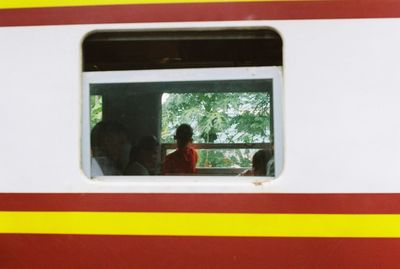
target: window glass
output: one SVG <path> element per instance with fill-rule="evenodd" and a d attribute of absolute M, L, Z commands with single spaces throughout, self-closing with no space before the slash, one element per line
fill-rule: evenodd
<path fill-rule="evenodd" d="M 237 168 L 250 168 L 252 165 L 251 160 L 256 151 L 267 147 L 267 143 L 271 142 L 270 138 L 272 121 L 270 111 L 270 94 L 267 92 L 256 92 L 212 93 L 185 93 L 181 94 L 171 93 L 165 93 L 162 97 L 162 122 L 161 141 L 162 145 L 174 143 L 174 135 L 177 127 L 182 123 L 189 123 L 195 131 L 193 137 L 193 141 L 197 146 L 199 157 L 197 167 L 202 168 L 218 167 Z M 167 150 L 166 154 L 172 153 L 172 150 Z"/>

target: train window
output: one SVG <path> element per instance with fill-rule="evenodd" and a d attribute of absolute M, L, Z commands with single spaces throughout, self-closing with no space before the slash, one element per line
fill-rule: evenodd
<path fill-rule="evenodd" d="M 282 124 L 280 108 L 281 100 L 281 38 L 271 30 L 200 30 L 196 31 L 154 32 L 100 32 L 88 36 L 83 44 L 83 140 L 82 159 L 85 173 L 92 178 L 113 175 L 137 176 L 150 175 L 169 175 L 226 176 L 249 175 L 274 177 L 282 170 Z"/>

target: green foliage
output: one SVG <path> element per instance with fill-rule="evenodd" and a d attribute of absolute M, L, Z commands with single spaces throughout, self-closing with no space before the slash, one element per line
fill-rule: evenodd
<path fill-rule="evenodd" d="M 102 96 L 100 95 L 91 95 L 90 98 L 90 121 L 91 129 L 99 122 L 102 120 L 102 109 L 103 111 L 102 102 Z"/>
<path fill-rule="evenodd" d="M 183 123 L 188 123 L 194 128 L 194 143 L 261 143 L 270 141 L 270 96 L 266 93 L 248 93 L 197 93 L 169 94 L 164 103 L 162 109 L 162 132 L 161 137 L 162 143 L 173 143 L 173 136 L 177 127 Z M 254 152 L 243 150 L 200 150 L 198 167 L 246 167 L 251 166 L 251 157 Z"/>

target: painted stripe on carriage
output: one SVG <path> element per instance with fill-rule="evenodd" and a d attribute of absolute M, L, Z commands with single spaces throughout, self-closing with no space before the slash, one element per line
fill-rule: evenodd
<path fill-rule="evenodd" d="M 269 268 L 278 269 L 310 268 L 333 269 L 343 268 L 350 269 L 369 269 L 398 268 L 399 261 L 397 253 L 400 247 L 400 240 L 388 238 L 307 238 L 268 237 L 193 237 L 135 236 L 43 235 L 9 234 L 0 234 L 1 269 L 28 269 L 32 268 L 51 269 L 91 268 L 102 269 L 152 268 L 173 269 L 181 268 L 234 269 L 265 269 Z"/>
<path fill-rule="evenodd" d="M 129 212 L 4 212 L 0 213 L 0 233 L 5 234 L 70 234 L 93 235 L 133 235 L 178 236 L 266 237 L 330 237 L 353 238 L 400 238 L 400 214 L 378 214 L 232 214 L 210 213 L 151 213 Z"/>
<path fill-rule="evenodd" d="M 33 8 L 11 8 L 5 9 L 0 7 L 0 27 L 7 26 L 28 26 L 51 25 L 92 24 L 115 23 L 136 23 L 159 22 L 216 21 L 249 20 L 271 20 L 323 19 L 374 18 L 400 18 L 400 1 L 384 0 L 379 1 L 375 0 L 367 1 L 360 6 L 360 2 L 356 0 L 346 0 L 340 1 L 328 0 L 326 1 L 268 2 L 221 2 L 205 3 L 155 4 L 145 5 L 145 4 L 97 6 L 80 6 Z"/>
<path fill-rule="evenodd" d="M 191 3 L 211 3 L 240 2 L 304 2 L 327 1 L 333 1 L 331 0 L 23 0 L 19 1 L 11 0 L 5 0 L 0 2 L 0 9 L 30 8 L 57 7 L 66 7 L 93 6 L 123 5 L 148 4 L 168 4 Z"/>
<path fill-rule="evenodd" d="M 173 194 L 161 193 L 157 194 L 145 193 L 140 194 L 130 193 L 0 193 L 0 212 L 4 211 L 63 212 L 167 212 L 184 213 L 188 212 L 195 213 L 238 213 L 261 214 L 400 214 L 400 194 L 377 193 L 341 194 L 285 194 L 281 193 L 237 194 Z"/>

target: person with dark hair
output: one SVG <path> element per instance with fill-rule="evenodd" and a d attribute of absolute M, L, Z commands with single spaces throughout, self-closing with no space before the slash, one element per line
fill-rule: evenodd
<path fill-rule="evenodd" d="M 91 132 L 91 148 L 94 160 L 91 162 L 101 167 L 101 173 L 98 171 L 92 171 L 93 176 L 104 175 L 121 175 L 124 170 L 128 160 L 128 156 L 130 149 L 130 145 L 127 132 L 124 126 L 118 122 L 106 121 L 101 121 L 94 126 Z"/>
<path fill-rule="evenodd" d="M 159 145 L 158 141 L 156 137 L 152 135 L 148 135 L 141 138 L 136 146 L 131 149 L 130 156 L 130 160 L 128 165 L 125 171 L 125 175 L 150 175 L 155 173 L 155 170 L 157 161 L 158 149 Z"/>
<path fill-rule="evenodd" d="M 256 152 L 253 156 L 252 161 L 252 168 L 251 170 L 247 170 L 241 174 L 239 175 L 246 176 L 269 176 L 267 173 L 267 166 L 269 162 L 272 158 L 272 152 L 271 150 L 267 150 L 263 149 L 265 150 L 260 150 Z"/>
<path fill-rule="evenodd" d="M 253 155 L 252 164 L 254 176 L 266 176 L 267 174 L 267 165 L 269 161 L 272 157 L 272 152 L 269 150 L 259 150 Z"/>
<path fill-rule="evenodd" d="M 166 157 L 163 166 L 163 174 L 169 175 L 172 174 L 192 174 L 196 173 L 196 164 L 198 160 L 198 155 L 196 151 L 192 146 L 193 138 L 193 130 L 191 126 L 187 124 L 181 124 L 177 129 L 174 137 L 177 142 L 177 150 Z"/>

